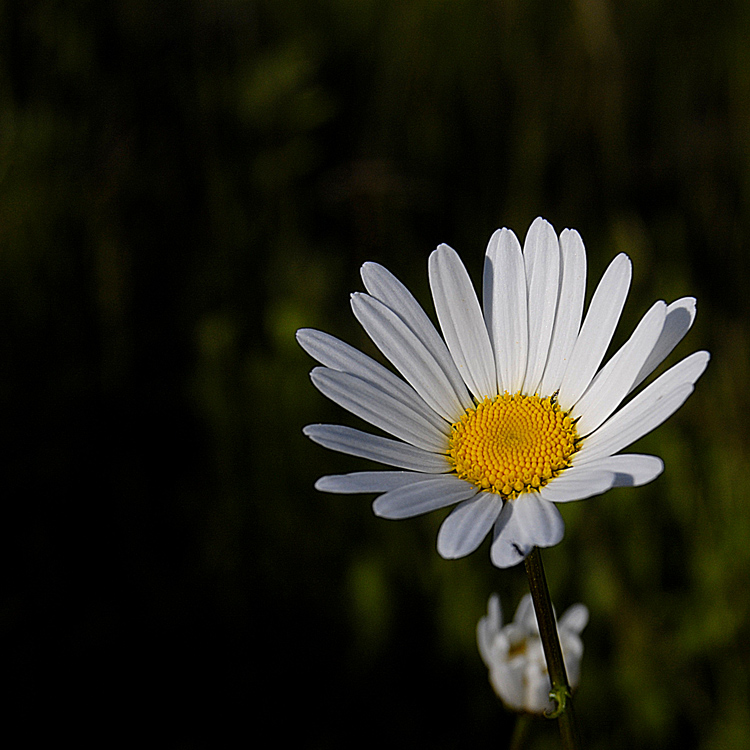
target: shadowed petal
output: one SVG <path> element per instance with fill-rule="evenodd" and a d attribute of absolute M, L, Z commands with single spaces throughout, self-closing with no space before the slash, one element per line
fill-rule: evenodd
<path fill-rule="evenodd" d="M 539 490 L 540 496 L 552 502 L 566 502 L 583 499 L 605 492 L 613 486 L 615 479 L 614 472 L 601 469 L 579 469 L 572 467 L 561 474 Z"/>
<path fill-rule="evenodd" d="M 546 547 L 556 544 L 564 537 L 564 522 L 556 507 L 536 494 L 525 494 L 512 501 L 506 503 L 495 525 L 494 537 L 491 549 L 491 558 L 494 565 L 503 568 L 512 566 L 522 561 L 535 546 Z"/>
<path fill-rule="evenodd" d="M 328 369 L 354 376 L 370 384 L 376 389 L 390 395 L 405 407 L 408 412 L 416 412 L 431 423 L 444 429 L 444 422 L 436 419 L 437 413 L 431 408 L 425 402 L 410 385 L 379 363 L 357 349 L 329 334 L 313 329 L 300 329 L 295 336 L 304 350 Z"/>
<path fill-rule="evenodd" d="M 351 296 L 351 303 L 354 314 L 367 333 L 380 350 L 395 366 L 406 380 L 432 409 L 450 422 L 454 421 L 465 409 L 450 380 L 433 354 L 397 314 L 381 302 L 366 294 L 356 293 Z"/>
<path fill-rule="evenodd" d="M 660 475 L 664 468 L 663 460 L 655 456 L 640 454 L 619 454 L 593 460 L 582 465 L 585 470 L 602 470 L 612 472 L 616 475 L 612 487 L 635 486 L 640 486 L 653 480 Z M 575 465 L 571 470 L 575 469 Z"/>
<path fill-rule="evenodd" d="M 449 380 L 464 409 L 470 408 L 473 404 L 471 397 L 443 339 L 424 310 L 411 293 L 397 278 L 381 265 L 373 262 L 365 262 L 361 269 L 361 276 L 369 294 L 383 303 L 399 316 L 431 353 Z"/>
<path fill-rule="evenodd" d="M 482 492 L 474 497 L 459 504 L 443 522 L 438 535 L 437 546 L 439 554 L 446 559 L 456 559 L 467 555 L 476 550 L 490 531 L 502 508 L 503 502 L 499 495 Z"/>
<path fill-rule="evenodd" d="M 438 474 L 449 472 L 452 468 L 445 455 L 425 450 L 400 441 L 368 433 L 344 425 L 315 424 L 304 427 L 302 432 L 313 441 L 329 449 L 388 465 L 421 472 Z"/>
<path fill-rule="evenodd" d="M 684 297 L 670 304 L 667 308 L 667 313 L 663 328 L 659 338 L 637 376 L 630 390 L 633 390 L 654 371 L 671 352 L 692 326 L 696 313 L 696 300 L 692 297 Z"/>
<path fill-rule="evenodd" d="M 589 385 L 600 364 L 613 335 L 624 305 L 631 279 L 632 267 L 628 257 L 621 253 L 609 264 L 593 296 L 583 324 L 571 354 L 568 366 L 562 379 L 558 396 L 559 403 L 564 410 L 570 409 L 584 392 Z"/>
<path fill-rule="evenodd" d="M 315 484 L 316 490 L 334 493 L 347 494 L 377 492 L 385 492 L 415 483 L 426 479 L 426 475 L 420 472 L 398 471 L 365 471 L 338 475 L 330 475 L 319 478 Z"/>
<path fill-rule="evenodd" d="M 707 367 L 710 356 L 707 352 L 701 351 L 690 355 L 664 373 L 611 417 L 598 429 L 586 438 L 583 442 L 580 454 L 575 463 L 576 467 L 584 465 L 594 459 L 615 454 L 658 426 L 681 406 L 692 392 L 694 383 Z"/>
<path fill-rule="evenodd" d="M 585 436 L 601 425 L 618 407 L 629 391 L 632 383 L 647 357 L 656 344 L 664 324 L 666 313 L 666 303 L 658 300 L 644 316 L 629 339 L 613 356 L 605 366 L 595 377 L 589 387 L 572 409 L 571 416 L 578 419 L 577 426 L 578 436 Z"/>
<path fill-rule="evenodd" d="M 373 510 L 376 515 L 391 519 L 400 519 L 413 517 L 466 500 L 478 493 L 477 488 L 453 475 L 435 475 L 423 481 L 390 491 L 379 497 L 373 502 Z"/>
<path fill-rule="evenodd" d="M 323 367 L 318 367 L 313 369 L 310 375 L 313 383 L 323 394 L 339 405 L 373 425 L 415 446 L 438 452 L 444 452 L 447 448 L 447 423 L 435 413 L 425 413 L 416 409 L 416 402 L 421 401 L 415 392 L 413 398 L 406 401 L 393 394 L 355 376 Z"/>

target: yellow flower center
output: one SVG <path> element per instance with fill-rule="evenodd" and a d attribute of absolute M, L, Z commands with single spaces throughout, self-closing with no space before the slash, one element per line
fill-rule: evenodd
<path fill-rule="evenodd" d="M 577 448 L 578 439 L 575 425 L 568 413 L 562 411 L 553 398 L 518 394 L 512 395 L 506 393 L 492 399 L 486 398 L 474 408 L 468 409 L 452 427 L 448 456 L 458 476 L 474 484 L 481 489 L 502 495 L 504 499 L 514 499 L 523 492 L 541 488 L 568 467 Z"/>

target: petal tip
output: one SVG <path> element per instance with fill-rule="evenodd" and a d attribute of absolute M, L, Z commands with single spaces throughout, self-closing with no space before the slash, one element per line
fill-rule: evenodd
<path fill-rule="evenodd" d="M 528 232 L 530 233 L 533 229 L 535 232 L 542 231 L 548 231 L 548 229 L 554 232 L 554 228 L 552 224 L 541 216 L 537 216 L 530 225 Z"/>

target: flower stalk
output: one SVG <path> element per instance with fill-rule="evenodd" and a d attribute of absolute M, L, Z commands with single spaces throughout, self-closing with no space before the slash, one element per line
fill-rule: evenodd
<path fill-rule="evenodd" d="M 529 731 L 533 717 L 530 713 L 522 713 L 517 716 L 515 727 L 508 750 L 523 750 Z"/>
<path fill-rule="evenodd" d="M 556 708 L 548 717 L 557 719 L 565 750 L 577 750 L 581 746 L 576 724 L 571 691 L 563 658 L 554 611 L 547 584 L 540 551 L 538 547 L 534 547 L 525 560 L 525 567 L 535 611 L 551 684 L 550 698 L 555 702 Z"/>

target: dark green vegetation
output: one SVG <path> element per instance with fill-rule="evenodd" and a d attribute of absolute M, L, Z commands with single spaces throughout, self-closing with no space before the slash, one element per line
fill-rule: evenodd
<path fill-rule="evenodd" d="M 655 298 L 698 297 L 698 322 L 670 361 L 702 347 L 714 358 L 686 407 L 634 449 L 663 456 L 667 471 L 651 485 L 565 506 L 566 539 L 543 557 L 558 612 L 581 600 L 591 609 L 576 710 L 587 748 L 744 748 L 750 746 L 750 516 L 748 416 L 748 236 L 750 213 L 750 7 L 744 2 L 339 0 L 0 2 L 0 473 L 3 504 L 0 674 L 11 694 L 4 723 L 108 747 L 125 734 L 160 747 L 209 748 L 247 746 L 269 729 L 305 748 L 351 748 L 367 742 L 437 748 L 502 748 L 514 724 L 495 701 L 473 635 L 493 590 L 510 617 L 527 586 L 522 569 L 494 570 L 485 545 L 465 561 L 445 562 L 434 551 L 440 514 L 398 523 L 374 518 L 367 498 L 323 496 L 311 488 L 319 474 L 364 469 L 364 462 L 324 451 L 301 436 L 304 423 L 350 420 L 316 393 L 306 375 L 312 363 L 293 341 L 297 326 L 320 327 L 372 352 L 347 307 L 363 260 L 377 260 L 395 272 L 430 310 L 426 256 L 441 241 L 458 249 L 476 280 L 491 230 L 508 225 L 522 237 L 536 215 L 579 230 L 587 245 L 592 283 L 619 250 L 634 259 L 634 281 L 615 344 L 623 341 Z M 532 731 L 533 748 L 557 747 L 555 728 L 543 724 Z"/>

